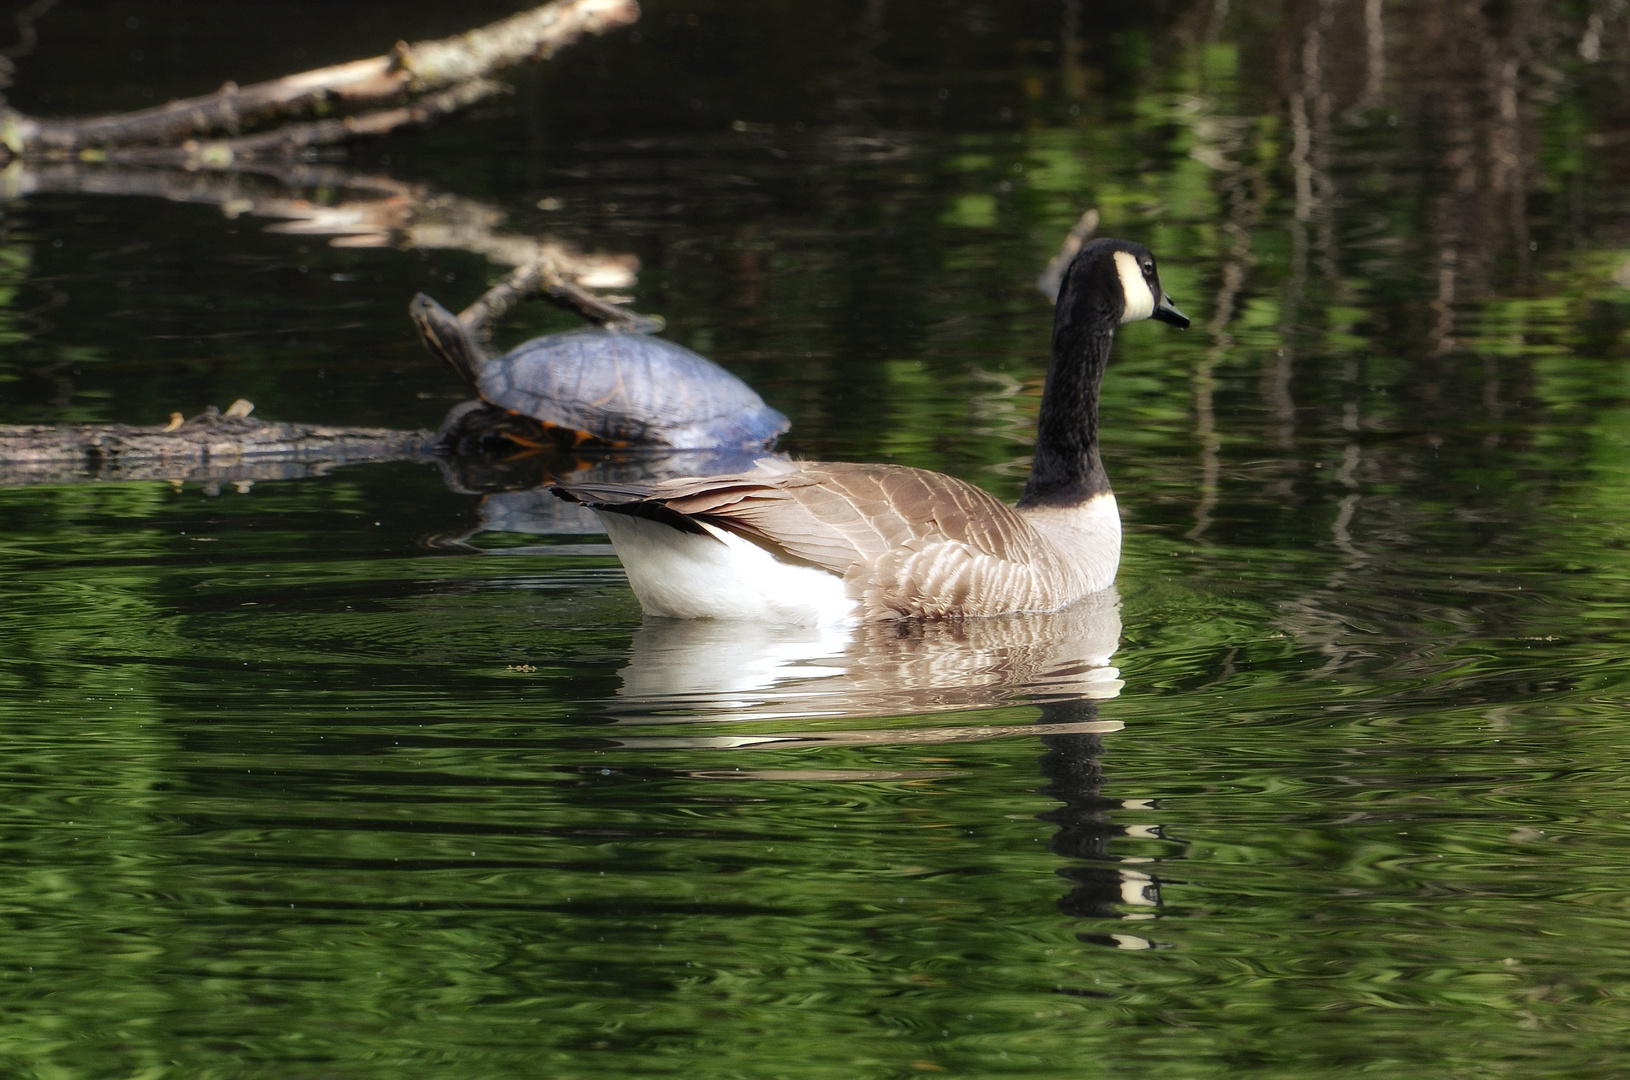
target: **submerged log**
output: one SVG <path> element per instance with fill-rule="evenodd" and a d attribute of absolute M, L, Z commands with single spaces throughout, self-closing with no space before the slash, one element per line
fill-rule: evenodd
<path fill-rule="evenodd" d="M 223 413 L 213 407 L 184 422 L 177 413 L 168 425 L 91 424 L 86 425 L 0 425 L 0 486 L 82 482 L 90 480 L 252 481 L 318 475 L 337 465 L 384 461 L 429 461 L 433 456 L 434 432 L 263 421 L 249 417 L 253 406 L 242 399 Z"/>

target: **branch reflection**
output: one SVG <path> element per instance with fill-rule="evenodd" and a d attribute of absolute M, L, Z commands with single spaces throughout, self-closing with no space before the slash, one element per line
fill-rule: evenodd
<path fill-rule="evenodd" d="M 359 248 L 458 249 L 481 255 L 497 265 L 513 267 L 546 259 L 583 288 L 626 289 L 634 283 L 639 260 L 631 255 L 584 254 L 551 236 L 530 236 L 504 231 L 505 213 L 495 205 L 380 174 L 365 174 L 332 164 L 260 162 L 252 170 L 205 172 L 88 164 L 75 162 L 28 164 L 18 159 L 0 171 L 0 201 L 8 202 L 44 193 L 159 198 L 170 201 L 218 206 L 228 219 L 249 216 L 277 219 L 268 232 L 328 238 L 333 247 Z"/>

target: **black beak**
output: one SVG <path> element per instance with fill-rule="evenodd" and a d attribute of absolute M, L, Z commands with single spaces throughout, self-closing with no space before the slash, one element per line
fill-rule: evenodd
<path fill-rule="evenodd" d="M 1191 320 L 1174 306 L 1171 298 L 1163 290 L 1161 300 L 1150 317 L 1173 326 L 1182 331 L 1190 326 Z"/>

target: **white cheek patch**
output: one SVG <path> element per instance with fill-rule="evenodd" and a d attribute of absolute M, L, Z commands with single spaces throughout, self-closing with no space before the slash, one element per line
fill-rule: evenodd
<path fill-rule="evenodd" d="M 1135 256 L 1126 251 L 1117 251 L 1113 253 L 1125 299 L 1125 308 L 1120 323 L 1143 320 L 1151 317 L 1155 309 L 1156 301 L 1145 279 Z"/>

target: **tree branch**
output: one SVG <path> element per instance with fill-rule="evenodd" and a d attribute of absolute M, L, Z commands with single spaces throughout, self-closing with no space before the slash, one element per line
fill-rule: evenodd
<path fill-rule="evenodd" d="M 111 163 L 186 169 L 230 169 L 252 161 L 292 157 L 305 148 L 349 142 L 359 138 L 382 136 L 405 126 L 422 125 L 507 90 L 504 84 L 479 78 L 420 99 L 409 105 L 334 119 L 282 125 L 257 134 L 232 139 L 201 142 L 189 139 L 178 146 L 117 147 L 95 153 Z"/>
<path fill-rule="evenodd" d="M 457 317 L 472 334 L 485 335 L 490 324 L 527 296 L 540 291 L 553 303 L 596 324 L 638 333 L 657 333 L 665 327 L 662 317 L 638 314 L 597 296 L 580 287 L 563 272 L 565 268 L 547 255 L 518 267 L 461 312 Z"/>
<path fill-rule="evenodd" d="M 544 59 L 587 34 L 600 34 L 632 23 L 640 16 L 637 0 L 559 0 L 455 37 L 397 47 L 387 55 L 309 71 L 241 88 L 229 82 L 216 92 L 138 111 L 98 117 L 42 120 L 8 109 L 0 110 L 0 140 L 16 156 L 44 153 L 72 154 L 83 150 L 149 142 L 175 142 L 213 132 L 235 132 L 246 122 L 307 114 L 329 103 L 352 107 L 391 102 L 410 96 L 475 82 L 494 72 L 527 60 Z"/>

